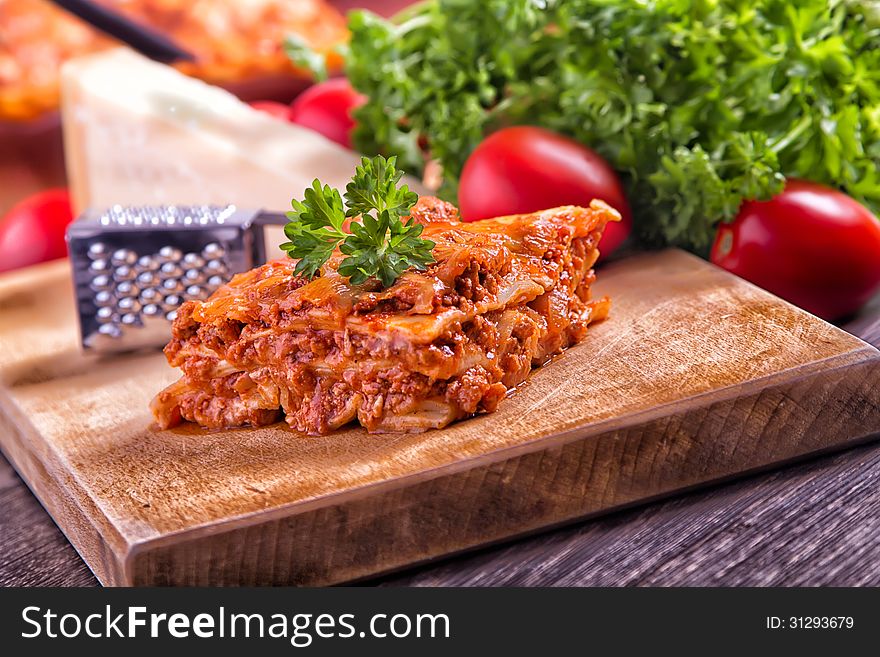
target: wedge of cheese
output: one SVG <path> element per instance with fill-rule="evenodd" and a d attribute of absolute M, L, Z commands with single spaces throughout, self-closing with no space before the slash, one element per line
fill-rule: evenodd
<path fill-rule="evenodd" d="M 316 178 L 343 190 L 361 156 L 305 128 L 282 121 L 255 110 L 226 91 L 184 75 L 167 66 L 149 60 L 127 49 L 120 48 L 66 62 L 62 74 L 62 110 L 66 166 L 75 210 L 116 205 L 189 204 L 226 204 L 283 211 L 289 209 L 291 197 L 301 198 L 302 192 Z M 413 190 L 423 192 L 417 181 L 407 180 Z"/>

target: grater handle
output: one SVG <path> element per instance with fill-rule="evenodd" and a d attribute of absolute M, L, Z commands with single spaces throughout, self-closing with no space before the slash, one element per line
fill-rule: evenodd
<path fill-rule="evenodd" d="M 258 225 L 273 225 L 284 226 L 290 222 L 285 213 L 261 211 L 253 220 L 253 224 Z"/>

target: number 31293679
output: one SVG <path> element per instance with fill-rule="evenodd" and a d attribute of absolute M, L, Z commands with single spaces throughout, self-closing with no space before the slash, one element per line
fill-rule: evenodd
<path fill-rule="evenodd" d="M 845 616 L 794 616 L 786 618 L 775 616 L 768 616 L 766 619 L 766 625 L 767 629 L 853 629 L 854 625 L 854 621 L 853 617 Z"/>

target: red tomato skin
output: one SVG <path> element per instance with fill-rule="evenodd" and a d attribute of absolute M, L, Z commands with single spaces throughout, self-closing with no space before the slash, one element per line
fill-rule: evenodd
<path fill-rule="evenodd" d="M 843 193 L 818 184 L 793 179 L 788 181 L 783 193 L 767 201 L 745 201 L 733 223 L 720 226 L 710 254 L 710 261 L 828 321 L 844 318 L 857 310 L 869 300 L 880 286 L 880 223 L 868 209 Z"/>
<path fill-rule="evenodd" d="M 16 204 L 0 221 L 0 273 L 50 260 L 64 257 L 68 254 L 65 239 L 66 227 L 73 219 L 68 189 L 50 189 L 33 195 Z"/>
<path fill-rule="evenodd" d="M 320 133 L 327 138 L 347 148 L 352 149 L 352 131 L 356 124 L 351 112 L 366 101 L 366 97 L 356 91 L 346 78 L 334 78 L 314 85 L 302 93 L 292 102 L 289 115 L 291 121 Z"/>
<path fill-rule="evenodd" d="M 254 109 L 261 111 L 281 120 L 289 121 L 291 110 L 290 106 L 279 102 L 267 100 L 251 101 L 249 104 Z"/>
<path fill-rule="evenodd" d="M 622 221 L 607 224 L 600 246 L 603 255 L 608 255 L 624 241 L 631 231 L 632 215 L 623 187 L 612 168 L 595 152 L 572 140 L 546 129 L 528 126 L 516 126 L 502 129 L 490 135 L 478 145 L 466 162 L 462 172 L 459 189 L 460 210 L 465 221 L 473 221 L 505 215 L 534 212 L 563 205 L 588 205 L 594 199 L 602 199 L 621 213 Z"/>

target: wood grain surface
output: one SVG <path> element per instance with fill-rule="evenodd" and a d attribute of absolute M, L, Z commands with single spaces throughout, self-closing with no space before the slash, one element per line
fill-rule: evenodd
<path fill-rule="evenodd" d="M 364 582 L 384 586 L 856 586 L 880 586 L 880 445 L 875 444 L 815 459 L 768 474 L 757 475 L 576 524 L 498 546 Z M 98 586 L 99 582 L 21 480 L 0 455 L 0 586 Z"/>
<path fill-rule="evenodd" d="M 615 315 L 582 344 L 540 372 L 496 414 L 421 436 L 367 437 L 355 430 L 317 441 L 279 430 L 208 434 L 158 434 L 146 429 L 138 402 L 162 375 L 154 355 L 83 364 L 62 338 L 44 340 L 50 355 L 34 359 L 28 336 L 6 337 L 4 353 L 15 354 L 0 372 L 14 394 L 13 430 L 29 422 L 40 427 L 27 442 L 5 447 L 72 539 L 106 583 L 327 582 L 359 577 L 651 497 L 864 437 L 877 430 L 876 350 L 688 256 L 669 251 L 621 263 L 603 271 L 604 290 L 615 295 Z M 27 307 L 27 282 L 16 281 L 0 299 L 6 318 Z M 47 316 L 63 325 L 63 298 L 39 297 Z M 109 383 L 113 389 L 96 396 L 94 390 Z M 388 486 L 389 470 L 398 480 Z"/>
<path fill-rule="evenodd" d="M 632 510 L 624 511 L 578 525 L 384 579 L 376 583 L 401 586 L 880 586 L 880 446 L 872 444 L 784 469 Z"/>

